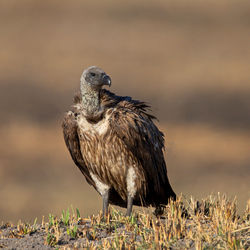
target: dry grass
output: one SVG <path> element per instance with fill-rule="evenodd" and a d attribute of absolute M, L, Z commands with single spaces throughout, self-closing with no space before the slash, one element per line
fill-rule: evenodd
<path fill-rule="evenodd" d="M 19 222 L 18 226 L 9 230 L 9 234 L 5 234 L 5 240 L 8 238 L 22 238 L 26 235 L 35 235 L 44 231 L 44 244 L 59 249 L 76 249 L 80 248 L 99 249 L 206 249 L 249 249 L 250 245 L 250 199 L 241 218 L 238 214 L 235 200 L 230 200 L 224 195 L 219 194 L 216 196 L 211 196 L 199 202 L 192 198 L 188 200 L 180 196 L 176 202 L 170 202 L 161 218 L 157 218 L 148 210 L 134 212 L 130 218 L 126 217 L 119 211 L 111 207 L 108 217 L 103 219 L 101 214 L 87 218 L 80 218 L 80 214 L 78 210 L 70 214 L 69 210 L 63 212 L 61 217 L 50 215 L 48 223 L 43 220 L 41 225 L 36 225 L 36 221 L 31 225 Z M 11 241 L 6 241 L 0 240 L 0 244 L 11 244 Z"/>

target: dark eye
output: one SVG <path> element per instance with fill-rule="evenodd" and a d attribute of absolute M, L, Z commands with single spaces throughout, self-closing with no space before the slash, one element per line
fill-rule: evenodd
<path fill-rule="evenodd" d="M 89 74 L 93 77 L 97 75 L 96 74 L 92 72 Z"/>

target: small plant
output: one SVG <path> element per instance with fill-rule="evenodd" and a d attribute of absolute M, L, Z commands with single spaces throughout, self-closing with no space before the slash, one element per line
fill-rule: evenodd
<path fill-rule="evenodd" d="M 51 214 L 49 214 L 49 227 L 51 227 L 55 225 L 55 216 Z"/>
<path fill-rule="evenodd" d="M 78 229 L 76 225 L 72 228 L 67 228 L 67 233 L 70 237 L 74 239 L 77 238 L 77 231 Z"/>
<path fill-rule="evenodd" d="M 132 225 L 136 225 L 137 224 L 137 220 L 135 216 L 133 215 L 135 214 L 131 214 L 130 218 L 130 222 Z"/>
<path fill-rule="evenodd" d="M 36 229 L 37 227 L 37 219 L 36 217 L 33 224 L 33 228 Z"/>
<path fill-rule="evenodd" d="M 77 218 L 77 220 L 81 218 L 80 213 L 78 208 L 76 208 Z"/>
<path fill-rule="evenodd" d="M 19 224 L 17 226 L 17 232 L 19 235 L 23 235 L 30 234 L 30 235 L 36 232 L 37 228 L 36 222 L 37 224 L 37 218 L 35 218 L 33 225 L 28 224 L 30 223 L 25 223 L 19 222 Z"/>
<path fill-rule="evenodd" d="M 55 246 L 57 242 L 56 239 L 55 235 L 49 232 L 48 233 L 46 240 L 46 241 L 48 245 L 53 247 L 54 246 Z"/>
<path fill-rule="evenodd" d="M 62 214 L 62 218 L 61 218 L 63 223 L 65 226 L 69 226 L 70 217 L 70 213 L 68 208 L 65 212 L 63 209 Z"/>

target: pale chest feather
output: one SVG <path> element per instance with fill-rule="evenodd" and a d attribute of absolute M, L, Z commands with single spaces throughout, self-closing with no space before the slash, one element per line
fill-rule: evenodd
<path fill-rule="evenodd" d="M 109 122 L 110 115 L 106 115 L 105 117 L 98 122 L 96 123 L 90 123 L 83 115 L 79 115 L 77 118 L 77 122 L 80 129 L 83 133 L 86 132 L 92 134 L 96 134 L 100 136 L 105 134 L 107 131 L 109 127 L 110 123 L 110 120 Z"/>

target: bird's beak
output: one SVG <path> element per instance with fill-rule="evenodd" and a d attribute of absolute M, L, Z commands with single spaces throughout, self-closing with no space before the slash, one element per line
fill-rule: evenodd
<path fill-rule="evenodd" d="M 111 79 L 108 75 L 104 74 L 102 77 L 102 84 L 104 85 L 108 85 L 110 88 L 111 84 Z"/>

